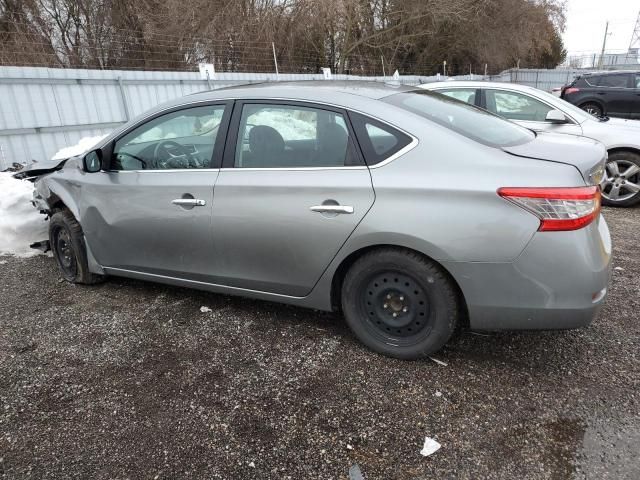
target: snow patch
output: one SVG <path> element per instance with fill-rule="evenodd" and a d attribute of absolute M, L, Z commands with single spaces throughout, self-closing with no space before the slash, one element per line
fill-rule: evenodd
<path fill-rule="evenodd" d="M 48 238 L 48 226 L 44 217 L 31 205 L 33 185 L 30 181 L 13 179 L 11 172 L 0 172 L 0 255 L 13 255 L 23 257 L 36 255 L 41 252 L 29 248 L 30 244 L 36 241 Z"/>
<path fill-rule="evenodd" d="M 89 151 L 108 135 L 103 135 L 101 136 L 89 137 L 85 137 L 81 138 L 77 144 L 72 146 L 65 147 L 58 151 L 51 159 L 54 160 L 63 160 L 75 156 L 81 155 Z"/>

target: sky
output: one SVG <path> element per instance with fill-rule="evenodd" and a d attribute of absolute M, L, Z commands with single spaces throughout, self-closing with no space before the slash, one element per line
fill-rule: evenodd
<path fill-rule="evenodd" d="M 565 47 L 570 55 L 575 55 L 600 52 L 604 36 L 606 20 L 610 21 L 609 30 L 610 34 L 607 39 L 607 51 L 626 51 L 629 46 L 633 30 L 640 8 L 640 0 L 567 0 L 566 27 L 563 37 Z"/>

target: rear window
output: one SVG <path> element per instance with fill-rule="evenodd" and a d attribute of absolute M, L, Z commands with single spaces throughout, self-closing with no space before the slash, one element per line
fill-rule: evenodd
<path fill-rule="evenodd" d="M 586 81 L 592 86 L 607 87 L 620 88 L 624 88 L 628 87 L 628 80 L 631 75 L 625 74 L 616 74 L 614 75 L 609 75 L 593 76 L 585 77 Z"/>
<path fill-rule="evenodd" d="M 503 147 L 524 144 L 534 139 L 535 135 L 532 131 L 479 108 L 435 92 L 424 90 L 416 90 L 416 91 L 397 93 L 381 100 L 418 115 L 475 141 L 493 147 Z"/>

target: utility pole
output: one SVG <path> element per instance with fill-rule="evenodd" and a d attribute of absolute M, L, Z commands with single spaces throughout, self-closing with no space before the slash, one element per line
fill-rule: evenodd
<path fill-rule="evenodd" d="M 605 33 L 604 35 L 602 49 L 599 62 L 598 65 L 598 70 L 602 70 L 604 60 L 604 56 L 606 47 L 607 37 L 609 35 L 608 30 L 609 25 L 609 21 L 607 21 L 606 24 Z"/>
<path fill-rule="evenodd" d="M 634 29 L 629 47 L 629 50 L 640 47 L 640 10 L 638 14 L 638 15 Z"/>
<path fill-rule="evenodd" d="M 627 59 L 626 63 L 631 63 L 628 56 L 632 56 L 633 61 L 636 62 L 639 56 L 640 48 L 640 12 L 639 12 L 634 29 L 631 40 L 628 50 Z"/>

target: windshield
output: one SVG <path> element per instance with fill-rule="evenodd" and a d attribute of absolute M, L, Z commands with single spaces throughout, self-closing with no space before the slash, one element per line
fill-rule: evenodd
<path fill-rule="evenodd" d="M 381 99 L 385 102 L 389 103 L 411 112 L 480 143 L 493 147 L 503 147 L 523 144 L 535 139 L 535 134 L 531 131 L 518 125 L 486 111 L 466 103 L 435 92 L 424 90 L 418 90 L 407 92 L 398 93 Z"/>

